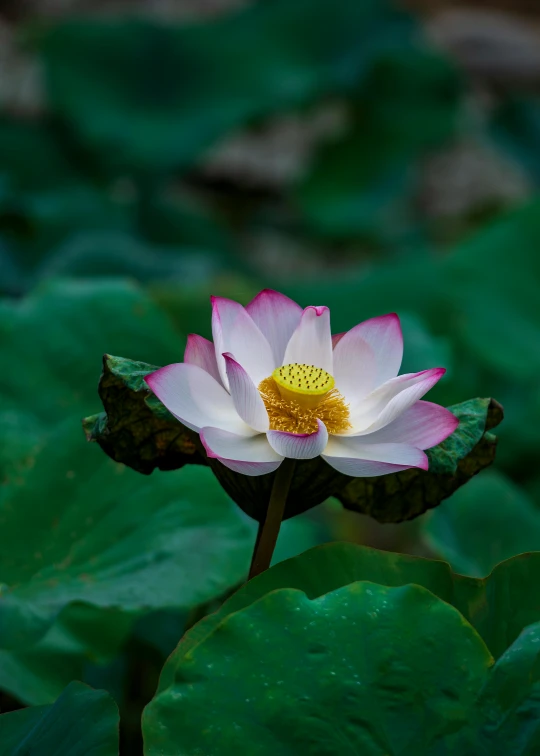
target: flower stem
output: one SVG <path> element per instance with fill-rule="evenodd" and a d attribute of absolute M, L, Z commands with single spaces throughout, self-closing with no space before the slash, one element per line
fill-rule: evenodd
<path fill-rule="evenodd" d="M 265 519 L 260 523 L 256 541 L 251 565 L 248 580 L 258 575 L 269 568 L 277 540 L 295 467 L 295 459 L 285 458 L 277 470 L 274 480 L 269 503 Z"/>

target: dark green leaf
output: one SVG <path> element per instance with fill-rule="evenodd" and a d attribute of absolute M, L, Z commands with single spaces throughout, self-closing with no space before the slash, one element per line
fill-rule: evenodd
<path fill-rule="evenodd" d="M 511 559 L 497 566 L 488 578 L 476 579 L 454 574 L 447 563 L 372 549 L 354 544 L 332 543 L 312 549 L 294 558 L 276 565 L 244 585 L 213 614 L 208 616 L 188 631 L 165 666 L 160 683 L 160 690 L 170 685 L 177 665 L 228 616 L 245 608 L 272 591 L 284 588 L 301 589 L 311 600 L 356 581 L 365 581 L 393 587 L 415 584 L 422 586 L 456 608 L 479 633 L 495 658 L 501 656 L 527 626 L 540 620 L 540 613 L 535 586 L 540 578 L 540 554 L 531 554 Z"/>
<path fill-rule="evenodd" d="M 498 756 L 532 756 L 540 746 L 540 703 L 538 697 L 540 662 L 539 652 L 540 634 L 540 623 L 535 623 L 527 628 L 495 665 L 470 714 L 471 725 L 448 739 L 449 754 L 483 753 Z"/>
<path fill-rule="evenodd" d="M 24 648 L 12 650 L 0 649 L 0 688 L 27 704 L 42 704 L 54 701 L 66 686 L 74 679 L 84 679 L 85 671 L 89 663 L 96 663 L 99 667 L 108 662 L 119 652 L 128 637 L 133 625 L 132 614 L 116 609 L 102 609 L 81 603 L 71 603 L 64 609 L 39 641 Z"/>
<path fill-rule="evenodd" d="M 99 393 L 106 413 L 84 419 L 84 427 L 88 440 L 97 441 L 105 452 L 114 460 L 125 464 L 142 473 L 149 474 L 156 468 L 163 470 L 177 469 L 188 463 L 204 464 L 204 460 L 196 447 L 197 435 L 180 424 L 150 392 L 143 378 L 157 368 L 116 357 L 105 355 L 103 362 L 103 372 L 99 386 Z"/>
<path fill-rule="evenodd" d="M 119 747 L 118 738 L 119 717 L 116 705 L 111 697 L 103 691 L 96 691 L 80 683 L 73 683 L 69 685 L 54 704 L 29 708 L 14 712 L 0 715 L 0 756 L 91 756 L 117 756 Z"/>
<path fill-rule="evenodd" d="M 532 551 L 540 551 L 540 514 L 525 492 L 503 475 L 495 471 L 490 471 L 478 477 L 435 511 L 426 522 L 424 531 L 430 545 L 435 552 L 450 563 L 454 569 L 464 574 L 480 577 L 489 574 L 498 563 L 514 555 Z"/>
<path fill-rule="evenodd" d="M 130 626 L 120 617 L 116 622 L 123 634 L 108 628 L 116 610 L 132 618 L 153 610 L 168 609 L 188 610 L 219 596 L 240 581 L 246 573 L 254 540 L 253 529 L 225 495 L 207 468 L 193 467 L 150 479 L 142 478 L 86 444 L 77 421 L 61 427 L 27 470 L 3 488 L 0 500 L 0 574 L 3 584 L 0 600 L 0 648 L 14 653 L 0 658 L 0 687 L 40 700 L 47 700 L 63 676 L 57 674 L 50 683 L 39 681 L 44 669 L 55 658 L 60 660 L 62 648 L 69 656 L 74 651 L 99 658 L 119 646 Z M 81 602 L 95 610 L 77 621 L 73 606 Z M 17 668 L 22 676 L 35 675 L 29 693 L 15 675 Z M 71 610 L 63 628 L 50 629 L 67 606 Z M 104 612 L 101 625 L 97 610 Z M 64 626 L 69 619 L 69 638 Z"/>
<path fill-rule="evenodd" d="M 106 351 L 126 351 L 134 357 L 164 363 L 180 360 L 183 348 L 182 338 L 166 316 L 142 290 L 130 283 L 109 281 L 84 282 L 50 282 L 23 301 L 0 301 L 0 351 L 9 367 L 0 373 L 0 423 L 6 430 L 9 444 L 0 444 L 0 464 L 14 476 L 12 463 L 33 451 L 57 425 L 68 417 L 82 417 L 97 395 L 97 379 L 93 367 Z"/>
<path fill-rule="evenodd" d="M 540 624 L 523 635 L 496 667 L 481 638 L 457 610 L 417 585 L 388 588 L 368 582 L 354 582 L 313 599 L 293 589 L 275 590 L 222 619 L 204 639 L 176 662 L 174 670 L 144 713 L 143 725 L 148 756 L 170 756 L 199 749 L 209 756 L 239 753 L 246 742 L 254 744 L 258 753 L 378 754 L 397 753 L 433 756 L 450 753 L 531 754 L 540 744 L 537 691 L 540 674 L 540 649 L 534 646 L 540 634 Z M 468 744 L 469 748 L 451 748 L 456 743 Z"/>

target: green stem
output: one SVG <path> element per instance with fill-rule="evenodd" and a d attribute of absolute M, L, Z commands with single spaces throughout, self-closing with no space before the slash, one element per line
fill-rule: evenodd
<path fill-rule="evenodd" d="M 281 464 L 276 473 L 274 480 L 268 507 L 264 521 L 260 523 L 248 579 L 253 578 L 269 568 L 277 540 L 295 467 L 295 460 L 286 458 Z"/>

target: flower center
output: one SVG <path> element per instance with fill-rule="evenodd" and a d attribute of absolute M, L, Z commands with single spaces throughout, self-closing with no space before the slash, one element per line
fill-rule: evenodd
<path fill-rule="evenodd" d="M 330 434 L 340 433 L 350 428 L 349 409 L 343 397 L 335 387 L 334 378 L 324 370 L 309 365 L 294 363 L 277 368 L 272 375 L 261 382 L 258 387 L 268 413 L 271 429 L 301 434 L 317 432 L 317 418 L 322 421 Z"/>
<path fill-rule="evenodd" d="M 335 382 L 333 377 L 323 369 L 310 365 L 294 363 L 277 368 L 273 372 L 272 376 L 283 399 L 294 401 L 302 407 L 311 408 L 316 407 L 325 396 L 334 388 Z"/>

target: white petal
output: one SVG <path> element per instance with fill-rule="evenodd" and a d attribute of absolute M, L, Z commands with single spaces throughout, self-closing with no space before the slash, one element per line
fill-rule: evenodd
<path fill-rule="evenodd" d="M 459 420 L 450 411 L 439 405 L 433 403 L 419 400 L 395 420 L 379 430 L 355 437 L 363 439 L 367 443 L 404 443 L 411 444 L 420 449 L 428 449 L 439 444 L 454 432 L 459 424 Z"/>
<path fill-rule="evenodd" d="M 342 336 L 334 347 L 334 375 L 337 387 L 352 407 L 363 397 L 388 380 L 397 376 L 403 356 L 403 340 L 399 317 L 394 313 L 362 322 Z"/>
<path fill-rule="evenodd" d="M 282 365 L 286 347 L 302 316 L 302 308 L 291 299 L 280 293 L 266 288 L 258 294 L 245 308 L 268 341 L 272 349 L 275 368 Z"/>
<path fill-rule="evenodd" d="M 216 458 L 230 469 L 245 475 L 254 476 L 265 474 L 272 472 L 281 464 L 283 457 L 276 453 L 270 446 L 265 434 L 256 434 L 249 437 L 237 435 L 212 427 L 204 427 L 201 432 L 200 437 L 209 457 Z"/>
<path fill-rule="evenodd" d="M 215 352 L 215 348 L 213 343 L 207 339 L 196 334 L 188 335 L 187 343 L 184 355 L 184 362 L 190 364 L 198 365 L 213 377 L 219 383 L 221 383 L 221 377 L 219 373 Z"/>
<path fill-rule="evenodd" d="M 240 418 L 234 406 L 232 398 L 220 384 L 199 366 L 183 363 L 177 363 L 162 368 L 147 376 L 145 380 L 149 387 L 170 412 L 186 426 L 198 432 L 204 426 L 210 425 L 238 433 L 249 433 L 250 429 Z"/>
<path fill-rule="evenodd" d="M 239 415 L 246 424 L 257 431 L 264 433 L 269 429 L 269 421 L 266 408 L 260 394 L 252 380 L 240 364 L 230 354 L 224 354 L 230 390 L 234 405 Z"/>
<path fill-rule="evenodd" d="M 218 297 L 212 297 L 212 329 L 218 367 L 224 385 L 228 388 L 225 361 L 222 355 L 226 353 L 232 354 L 234 358 L 246 371 L 256 386 L 265 378 L 271 375 L 275 367 L 274 360 L 271 348 L 267 340 L 243 306 L 234 301 Z"/>
<path fill-rule="evenodd" d="M 329 464 L 340 472 L 355 477 L 367 477 L 383 475 L 414 467 L 426 470 L 428 469 L 428 460 L 424 452 L 411 445 L 394 443 L 380 444 L 361 444 L 358 438 L 332 436 L 329 440 L 326 450 L 322 456 Z"/>
<path fill-rule="evenodd" d="M 253 477 L 269 474 L 277 470 L 283 460 L 268 462 L 250 462 L 228 459 L 219 457 L 218 460 L 226 467 L 242 475 Z"/>
<path fill-rule="evenodd" d="M 355 407 L 351 407 L 350 421 L 353 429 L 346 435 L 356 435 L 362 433 L 371 433 L 387 425 L 398 417 L 430 390 L 446 372 L 444 368 L 435 368 L 417 373 L 405 374 L 396 378 L 391 379 L 373 391 Z"/>
<path fill-rule="evenodd" d="M 330 326 L 330 312 L 328 308 L 323 306 L 310 306 L 305 309 L 300 322 L 289 342 L 286 349 L 283 364 L 298 363 L 312 365 L 320 368 L 333 375 L 333 364 L 332 341 Z"/>
<path fill-rule="evenodd" d="M 317 420 L 318 426 L 317 432 L 310 434 L 297 434 L 272 430 L 267 433 L 268 440 L 273 449 L 278 453 L 284 457 L 298 459 L 311 459 L 320 455 L 327 445 L 328 439 L 328 433 L 324 424 L 319 420 Z"/>

